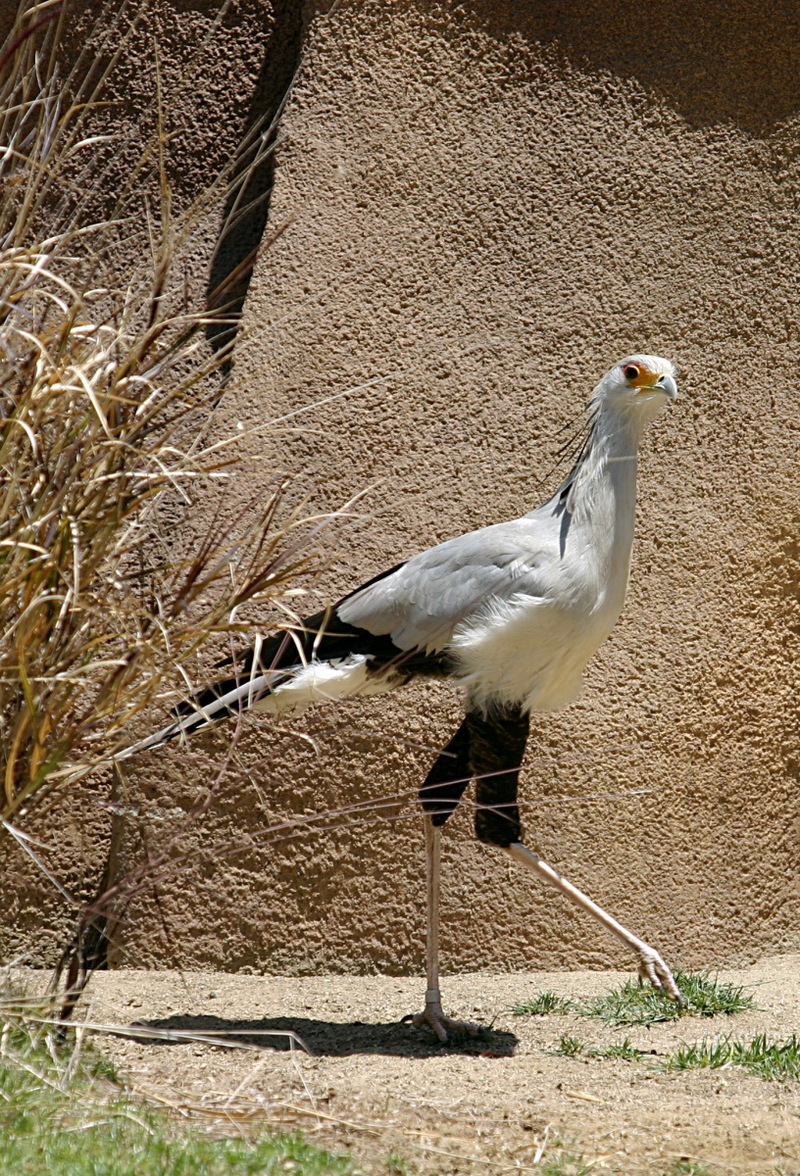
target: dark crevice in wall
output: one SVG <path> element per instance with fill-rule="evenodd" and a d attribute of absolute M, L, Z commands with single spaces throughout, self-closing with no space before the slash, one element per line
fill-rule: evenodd
<path fill-rule="evenodd" d="M 300 61 L 304 35 L 303 0 L 273 0 L 273 26 L 262 67 L 245 124 L 234 170 L 231 191 L 225 206 L 220 233 L 211 263 L 206 292 L 206 310 L 215 317 L 206 327 L 206 334 L 215 352 L 224 357 L 221 368 L 224 383 L 230 373 L 232 353 L 259 248 L 266 228 L 275 176 L 275 149 L 282 110 Z"/>

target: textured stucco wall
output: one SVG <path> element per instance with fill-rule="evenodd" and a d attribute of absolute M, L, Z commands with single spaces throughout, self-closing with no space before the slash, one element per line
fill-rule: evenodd
<path fill-rule="evenodd" d="M 596 379 L 620 355 L 639 349 L 665 354 L 679 364 L 683 398 L 647 435 L 641 465 L 639 520 L 631 590 L 623 619 L 588 671 L 583 698 L 562 714 L 535 718 L 522 781 L 528 843 L 679 966 L 720 965 L 800 943 L 798 740 L 796 702 L 800 578 L 797 389 L 800 97 L 800 25 L 793 5 L 745 3 L 487 3 L 359 2 L 305 8 L 301 63 L 281 121 L 269 228 L 288 227 L 259 259 L 245 306 L 246 331 L 217 423 L 220 435 L 244 423 L 243 445 L 266 484 L 278 466 L 294 478 L 288 499 L 335 511 L 366 489 L 353 514 L 322 536 L 325 571 L 298 608 L 307 611 L 402 558 L 453 534 L 530 509 L 556 484 L 555 455 Z M 126 961 L 272 970 L 419 970 L 424 957 L 423 837 L 412 797 L 432 758 L 458 722 L 459 698 L 434 684 L 410 687 L 392 698 L 315 711 L 280 731 L 261 719 L 247 723 L 208 816 L 183 841 L 205 851 L 129 910 L 118 946 Z M 443 960 L 445 967 L 597 966 L 629 958 L 605 933 L 472 837 L 468 802 L 447 827 L 444 873 Z M 162 843 L 224 759 L 226 739 L 214 734 L 143 758 L 127 775 L 142 816 L 131 820 L 121 860 L 134 862 L 143 830 L 151 849 Z M 255 85 L 257 24 L 231 47 L 251 64 L 195 101 L 227 127 L 239 126 Z M 334 817 L 314 836 L 281 823 L 373 799 L 369 814 Z M 250 478 L 225 506 L 232 519 L 258 486 Z M 160 6 L 191 33 L 190 5 Z"/>

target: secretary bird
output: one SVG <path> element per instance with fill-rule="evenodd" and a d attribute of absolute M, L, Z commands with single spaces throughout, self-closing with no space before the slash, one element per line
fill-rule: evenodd
<path fill-rule="evenodd" d="M 476 787 L 475 830 L 479 840 L 502 849 L 603 924 L 637 954 L 640 976 L 679 1001 L 674 977 L 658 953 L 609 915 L 523 844 L 517 797 L 518 778 L 529 730 L 529 712 L 560 710 L 577 696 L 586 663 L 609 634 L 620 613 L 628 582 L 634 527 L 638 449 L 645 426 L 678 396 L 673 363 L 657 356 L 635 353 L 612 367 L 595 388 L 587 409 L 587 432 L 573 469 L 548 501 L 517 520 L 498 523 L 441 543 L 375 578 L 300 625 L 288 627 L 227 662 L 234 671 L 181 706 L 172 724 L 120 753 L 120 759 L 251 709 L 277 714 L 317 701 L 387 692 L 418 676 L 442 677 L 458 684 L 466 697 L 466 717 L 436 760 L 418 794 L 425 816 L 427 892 L 427 987 L 424 1011 L 409 1018 L 416 1027 L 428 1026 L 442 1042 L 454 1031 L 477 1032 L 477 1027 L 443 1015 L 438 968 L 441 831 L 472 778 Z"/>

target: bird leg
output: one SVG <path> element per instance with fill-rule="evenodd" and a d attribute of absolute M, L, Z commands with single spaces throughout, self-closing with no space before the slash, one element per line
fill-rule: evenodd
<path fill-rule="evenodd" d="M 516 800 L 519 770 L 528 737 L 528 717 L 519 707 L 497 708 L 488 715 L 472 712 L 467 715 L 470 769 L 475 778 L 477 803 L 475 817 L 476 833 L 480 840 L 506 850 L 514 859 L 533 871 L 601 923 L 635 952 L 639 959 L 639 975 L 680 1003 L 680 995 L 670 969 L 654 949 L 630 932 L 522 843 L 522 832 Z"/>
<path fill-rule="evenodd" d="M 475 1035 L 480 1032 L 479 1026 L 471 1023 L 454 1020 L 444 1015 L 441 1003 L 438 962 L 439 944 L 440 869 L 441 859 L 441 827 L 434 824 L 430 816 L 425 816 L 425 829 L 427 895 L 426 990 L 424 1012 L 402 1018 L 411 1022 L 415 1028 L 429 1027 L 441 1042 L 447 1041 L 450 1033 Z"/>
<path fill-rule="evenodd" d="M 655 988 L 663 991 L 680 1004 L 682 999 L 670 969 L 657 952 L 642 940 L 635 936 L 521 842 L 516 842 L 507 846 L 507 851 L 513 859 L 534 872 L 545 881 L 554 886 L 572 902 L 594 917 L 613 934 L 634 951 L 639 959 L 639 978 L 648 980 Z"/>

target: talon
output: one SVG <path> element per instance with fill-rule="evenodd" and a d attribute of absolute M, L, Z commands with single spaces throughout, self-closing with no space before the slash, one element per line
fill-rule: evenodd
<path fill-rule="evenodd" d="M 661 980 L 651 962 L 647 961 L 643 961 L 639 966 L 638 975 L 640 985 L 647 982 L 654 988 L 663 992 L 663 985 Z"/>
<path fill-rule="evenodd" d="M 640 962 L 638 973 L 640 982 L 646 980 L 657 990 L 666 994 L 682 1008 L 683 1003 L 680 993 L 671 971 L 659 954 L 644 943 L 639 950 Z"/>
<path fill-rule="evenodd" d="M 407 1014 L 402 1018 L 402 1022 L 410 1022 L 415 1029 L 428 1028 L 433 1032 L 439 1041 L 443 1043 L 448 1041 L 451 1034 L 457 1036 L 466 1034 L 473 1037 L 481 1033 L 481 1027 L 473 1023 L 453 1019 L 444 1015 L 440 1005 L 427 1005 L 423 1012 L 415 1014 Z"/>

